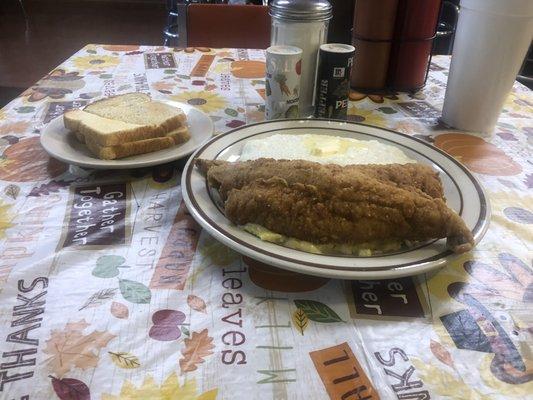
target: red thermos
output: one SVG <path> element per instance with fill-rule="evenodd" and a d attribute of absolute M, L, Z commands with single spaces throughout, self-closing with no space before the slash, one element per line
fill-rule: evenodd
<path fill-rule="evenodd" d="M 359 89 L 381 89 L 385 87 L 392 41 L 395 27 L 396 11 L 398 0 L 356 0 L 354 11 L 353 32 L 352 43 L 356 50 L 351 77 L 351 87 Z"/>
<path fill-rule="evenodd" d="M 441 0 L 399 0 L 395 29 L 395 39 L 392 46 L 388 72 L 387 86 L 396 90 L 412 91 L 420 88 L 424 85 L 433 43 L 435 37 L 441 4 Z"/>

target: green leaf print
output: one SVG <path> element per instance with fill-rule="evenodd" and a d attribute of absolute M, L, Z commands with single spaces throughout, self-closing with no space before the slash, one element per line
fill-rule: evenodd
<path fill-rule="evenodd" d="M 176 72 L 176 70 L 174 69 L 168 69 L 164 70 L 164 73 L 167 74 L 175 74 Z"/>
<path fill-rule="evenodd" d="M 120 256 L 112 255 L 106 255 L 98 258 L 96 264 L 96 266 L 92 272 L 92 275 L 101 278 L 112 278 L 118 276 L 119 272 L 118 268 L 122 265 L 125 261 L 124 257 Z"/>
<path fill-rule="evenodd" d="M 268 80 L 267 80 L 265 84 L 265 88 L 266 94 L 267 97 L 272 95 L 270 84 Z"/>
<path fill-rule="evenodd" d="M 379 107 L 378 110 L 386 114 L 393 114 L 398 112 L 394 109 L 390 107 Z"/>
<path fill-rule="evenodd" d="M 123 91 L 131 88 L 133 86 L 129 84 L 124 84 L 126 85 L 122 85 L 116 90 L 118 91 L 120 91 L 118 92 Z"/>
<path fill-rule="evenodd" d="M 96 54 L 97 52 L 97 51 L 90 49 L 86 51 L 88 52 L 86 53 L 92 54 Z"/>
<path fill-rule="evenodd" d="M 295 305 L 304 312 L 309 319 L 313 321 L 322 323 L 345 322 L 328 306 L 320 302 L 312 300 L 294 300 Z"/>
<path fill-rule="evenodd" d="M 16 111 L 19 113 L 30 113 L 35 111 L 35 107 L 29 106 L 24 106 L 16 108 Z"/>
<path fill-rule="evenodd" d="M 151 297 L 151 293 L 149 288 L 142 283 L 125 279 L 119 279 L 119 285 L 122 296 L 123 295 L 124 299 L 132 303 L 143 304 L 150 303 Z"/>
<path fill-rule="evenodd" d="M 298 118 L 299 116 L 299 109 L 298 105 L 293 105 L 289 107 L 285 113 L 285 118 Z"/>
<path fill-rule="evenodd" d="M 182 333 L 186 336 L 190 336 L 190 332 L 186 327 L 182 325 L 181 328 Z"/>
<path fill-rule="evenodd" d="M 190 78 L 190 76 L 181 74 L 179 74 L 175 76 L 181 79 L 189 80 Z"/>
<path fill-rule="evenodd" d="M 228 108 L 226 108 L 225 111 L 226 114 L 233 117 L 237 117 L 238 115 L 238 111 L 234 109 Z"/>
<path fill-rule="evenodd" d="M 101 74 L 99 77 L 102 79 L 108 79 L 112 78 L 113 75 L 111 74 Z"/>
<path fill-rule="evenodd" d="M 121 256 L 113 255 L 105 255 L 98 258 L 96 264 L 98 266 L 117 266 L 121 265 L 125 262 L 125 258 Z"/>
<path fill-rule="evenodd" d="M 98 265 L 93 269 L 92 274 L 93 276 L 106 279 L 107 278 L 111 278 L 115 277 L 119 275 L 119 271 L 117 267 L 115 266 L 102 265 Z"/>

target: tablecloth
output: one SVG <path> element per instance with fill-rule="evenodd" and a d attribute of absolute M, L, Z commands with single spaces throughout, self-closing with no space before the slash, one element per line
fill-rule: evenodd
<path fill-rule="evenodd" d="M 462 161 L 481 181 L 491 199 L 492 219 L 489 231 L 473 252 L 465 254 L 433 274 L 381 281 L 345 281 L 295 275 L 246 260 L 201 231 L 182 203 L 179 164 L 124 171 L 84 170 L 50 159 L 39 145 L 39 134 L 47 122 L 67 110 L 106 96 L 135 91 L 150 93 L 154 99 L 170 99 L 194 105 L 212 117 L 217 133 L 264 119 L 264 54 L 261 50 L 87 45 L 0 111 L 0 398 L 5 399 L 427 399 L 525 399 L 533 393 L 533 360 L 532 185 L 533 96 L 527 88 L 516 83 L 491 139 L 452 130 L 439 122 L 450 58 L 434 56 L 426 87 L 415 94 L 367 95 L 351 92 L 348 119 L 397 130 L 428 141 Z"/>

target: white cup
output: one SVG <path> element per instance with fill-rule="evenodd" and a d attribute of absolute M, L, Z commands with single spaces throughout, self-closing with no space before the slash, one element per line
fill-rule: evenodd
<path fill-rule="evenodd" d="M 461 9 L 457 26 L 451 64 L 443 108 L 442 120 L 447 124 L 458 129 L 491 134 L 493 131 L 506 98 L 510 91 L 518 73 L 533 37 L 533 0 L 461 0 Z"/>

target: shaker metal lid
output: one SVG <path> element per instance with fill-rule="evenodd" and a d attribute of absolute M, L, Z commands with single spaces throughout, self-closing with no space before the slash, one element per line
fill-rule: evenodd
<path fill-rule="evenodd" d="M 277 18 L 292 20 L 317 21 L 328 20 L 332 18 L 332 5 L 326 0 L 273 0 L 269 6 L 269 12 L 272 17 Z"/>
<path fill-rule="evenodd" d="M 326 52 L 335 53 L 351 53 L 355 52 L 355 47 L 350 45 L 339 43 L 326 43 L 328 44 L 323 44 L 318 48 L 321 50 Z"/>
<path fill-rule="evenodd" d="M 303 51 L 302 49 L 294 46 L 280 45 L 276 45 L 278 46 L 271 46 L 266 49 L 266 53 L 268 54 L 280 56 L 292 56 L 301 55 Z"/>

